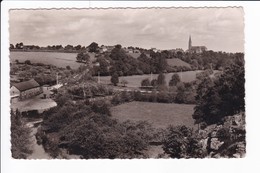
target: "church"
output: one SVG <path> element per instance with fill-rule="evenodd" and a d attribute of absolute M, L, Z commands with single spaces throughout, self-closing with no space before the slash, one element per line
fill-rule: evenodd
<path fill-rule="evenodd" d="M 207 49 L 205 46 L 192 46 L 192 43 L 191 36 L 189 37 L 188 50 L 186 50 L 190 53 L 201 53 L 208 50 Z"/>

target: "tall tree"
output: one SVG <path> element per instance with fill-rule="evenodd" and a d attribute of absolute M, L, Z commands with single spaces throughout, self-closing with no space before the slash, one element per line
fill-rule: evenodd
<path fill-rule="evenodd" d="M 96 52 L 94 53 L 98 52 L 98 44 L 96 42 L 92 42 L 88 47 L 89 48 L 89 52 Z"/>
<path fill-rule="evenodd" d="M 169 82 L 169 86 L 176 86 L 178 82 L 179 83 L 180 82 L 180 78 L 178 74 L 173 74 L 171 80 Z"/>
<path fill-rule="evenodd" d="M 118 86 L 117 85 L 119 82 L 119 78 L 117 73 L 114 73 L 111 77 L 111 82 L 114 86 Z"/>
<path fill-rule="evenodd" d="M 158 76 L 157 80 L 157 84 L 160 85 L 165 85 L 166 83 L 165 79 L 165 75 L 162 73 L 161 72 Z"/>

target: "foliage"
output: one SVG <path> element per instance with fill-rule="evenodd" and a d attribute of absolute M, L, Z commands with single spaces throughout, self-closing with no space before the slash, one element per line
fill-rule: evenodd
<path fill-rule="evenodd" d="M 80 62 L 89 63 L 90 59 L 90 57 L 88 53 L 85 53 L 82 52 L 78 53 L 76 58 L 78 62 Z"/>
<path fill-rule="evenodd" d="M 144 122 L 139 122 L 135 123 L 128 121 L 129 122 L 120 123 L 108 116 L 108 107 L 100 106 L 101 102 L 93 103 L 91 107 L 84 104 L 84 102 L 79 102 L 75 104 L 72 102 L 68 101 L 62 106 L 57 107 L 45 112 L 44 120 L 42 125 L 42 129 L 38 132 L 39 139 L 44 139 L 43 145 L 48 152 L 52 152 L 54 156 L 58 156 L 59 148 L 66 148 L 69 153 L 81 155 L 84 159 L 107 158 L 113 159 L 116 158 L 132 158 L 145 157 L 144 150 L 148 148 L 149 142 L 152 138 L 153 130 L 150 125 Z M 49 134 L 55 135 L 55 140 L 49 139 Z"/>
<path fill-rule="evenodd" d="M 173 74 L 173 75 L 170 81 L 169 82 L 169 86 L 176 86 L 179 81 L 180 83 L 180 78 L 178 74 Z"/>
<path fill-rule="evenodd" d="M 20 112 L 17 109 L 15 113 L 12 109 L 11 112 L 11 145 L 12 157 L 16 159 L 26 159 L 32 152 L 32 142 L 30 136 L 31 131 L 24 123 L 21 116 Z"/>
<path fill-rule="evenodd" d="M 23 63 L 30 65 L 32 64 L 30 60 L 25 60 L 25 62 Z"/>
<path fill-rule="evenodd" d="M 233 62 L 230 66 L 226 67 L 222 74 L 213 81 L 208 77 L 204 78 L 198 86 L 196 99 L 197 103 L 193 117 L 197 123 L 201 122 L 205 122 L 208 124 L 212 124 L 220 122 L 223 117 L 235 114 L 241 111 L 244 111 L 245 101 L 244 102 L 245 93 L 244 82 L 245 84 L 244 71 L 244 63 L 242 59 L 238 59 Z"/>
<path fill-rule="evenodd" d="M 165 135 L 165 140 L 163 143 L 163 148 L 166 154 L 168 154 L 173 158 L 201 158 L 205 157 L 202 150 L 202 146 L 199 145 L 199 140 L 197 140 L 194 136 L 192 129 L 189 128 L 185 126 L 181 126 L 173 127 L 171 126 L 167 128 L 167 131 Z"/>
<path fill-rule="evenodd" d="M 89 52 L 93 52 L 97 53 L 98 51 L 98 44 L 94 42 L 93 42 L 87 47 L 89 48 Z"/>
<path fill-rule="evenodd" d="M 141 86 L 151 86 L 151 83 L 149 79 L 147 77 L 145 80 L 144 78 L 141 82 Z"/>
<path fill-rule="evenodd" d="M 118 73 L 114 73 L 111 77 L 111 82 L 114 86 L 118 86 L 117 85 L 119 82 L 119 78 L 117 74 Z"/>
<path fill-rule="evenodd" d="M 166 83 L 165 79 L 165 75 L 162 73 L 161 72 L 158 76 L 157 80 L 157 84 L 160 85 L 165 85 Z"/>
<path fill-rule="evenodd" d="M 95 101 L 91 103 L 91 108 L 95 113 L 104 114 L 102 115 L 107 115 L 111 116 L 110 107 L 111 107 L 110 102 L 105 101 L 101 100 L 99 101 Z"/>
<path fill-rule="evenodd" d="M 124 88 L 128 83 L 128 81 L 126 79 L 122 79 L 120 83 L 123 84 Z"/>

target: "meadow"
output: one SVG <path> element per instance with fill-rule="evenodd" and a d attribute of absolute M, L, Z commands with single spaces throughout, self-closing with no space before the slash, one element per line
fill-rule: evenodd
<path fill-rule="evenodd" d="M 157 79 L 158 75 L 159 74 L 151 74 L 153 75 L 147 74 L 143 74 L 145 75 L 141 75 L 125 76 L 119 77 L 119 81 L 122 81 L 120 80 L 124 79 L 128 82 L 127 86 L 130 87 L 140 87 L 141 85 L 141 81 L 147 78 L 150 79 Z M 196 79 L 196 74 L 202 72 L 200 71 L 188 71 L 186 72 L 177 72 L 177 75 L 178 73 L 180 77 L 182 82 L 190 82 Z M 105 84 L 109 84 L 111 83 L 110 81 L 111 77 L 109 76 L 101 76 L 100 79 L 101 83 Z M 167 85 L 171 79 L 171 78 L 174 73 L 165 73 L 165 78 Z"/>
<path fill-rule="evenodd" d="M 190 64 L 189 64 L 185 62 L 180 59 L 176 58 L 171 58 L 173 59 L 167 59 L 167 61 L 168 65 L 173 66 L 184 66 L 190 68 L 191 67 Z"/>
<path fill-rule="evenodd" d="M 194 105 L 182 104 L 175 104 L 159 103 L 143 102 L 139 102 L 133 101 L 135 102 L 131 102 L 119 105 L 116 106 L 111 108 L 112 117 L 119 120 L 121 122 L 128 120 L 137 121 L 146 121 L 150 123 L 156 128 L 164 128 L 170 125 L 176 126 L 179 125 L 186 125 L 186 126 L 195 128 L 194 123 L 194 121 L 192 117 Z"/>
<path fill-rule="evenodd" d="M 10 61 L 13 62 L 16 60 L 17 60 L 20 62 L 24 62 L 25 60 L 29 60 L 33 63 L 37 63 L 50 64 L 54 65 L 58 67 L 61 67 L 66 68 L 64 67 L 69 66 L 73 69 L 77 69 L 81 64 L 82 63 L 77 63 L 76 60 L 77 53 L 69 53 L 51 52 L 10 52 Z M 90 53 L 91 60 L 93 60 L 95 55 Z"/>

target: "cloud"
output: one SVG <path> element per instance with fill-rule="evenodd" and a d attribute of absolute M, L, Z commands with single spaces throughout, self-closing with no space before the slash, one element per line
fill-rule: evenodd
<path fill-rule="evenodd" d="M 70 44 L 75 45 L 79 44 L 87 46 L 94 41 L 100 44 L 112 45 L 120 43 L 124 46 L 135 46 L 147 48 L 154 47 L 162 49 L 172 49 L 178 47 L 187 49 L 188 36 L 191 35 L 194 45 L 204 45 L 211 49 L 232 52 L 244 50 L 244 33 L 243 8 L 182 8 L 176 9 L 113 9 L 67 10 L 11 10 L 9 19 L 10 23 L 10 42 L 14 44 L 18 42 L 23 42 L 26 44 L 35 44 L 43 46 L 55 44 L 60 44 L 65 45 Z"/>

